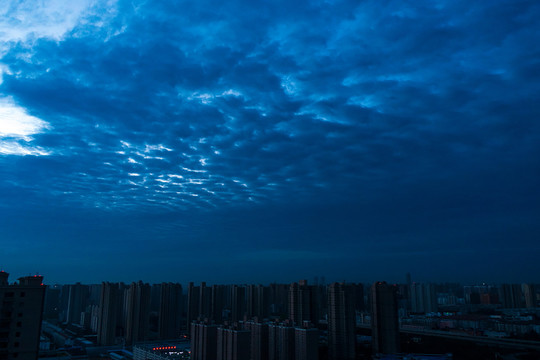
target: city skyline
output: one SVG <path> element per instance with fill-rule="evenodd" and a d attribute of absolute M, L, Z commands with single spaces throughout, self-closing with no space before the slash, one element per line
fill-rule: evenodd
<path fill-rule="evenodd" d="M 321 276 L 331 281 L 371 282 L 375 281 L 402 282 L 409 271 L 418 282 L 505 283 L 539 282 L 540 194 L 540 70 L 538 45 L 540 4 L 533 1 L 418 1 L 413 4 L 374 1 L 231 2 L 201 1 L 194 2 L 82 1 L 11 2 L 0 13 L 0 265 L 15 277 L 40 272 L 47 284 L 112 281 L 240 283 L 284 283 Z"/>
<path fill-rule="evenodd" d="M 269 286 L 189 284 L 185 293 L 179 284 L 165 283 L 152 285 L 137 283 L 128 284 L 70 285 L 47 287 L 43 314 L 44 334 L 49 340 L 43 348 L 53 354 L 59 347 L 63 352 L 68 338 L 72 338 L 81 345 L 70 349 L 80 353 L 97 343 L 106 346 L 106 352 L 115 347 L 130 351 L 129 343 L 134 342 L 134 351 L 141 345 L 159 353 L 176 345 L 191 348 L 191 359 L 230 358 L 236 353 L 239 359 L 272 359 L 276 358 L 333 360 L 365 358 L 369 355 L 405 353 L 444 354 L 444 358 L 468 359 L 491 358 L 504 346 L 506 352 L 528 352 L 531 358 L 538 358 L 540 288 L 531 284 L 519 284 L 464 286 L 453 284 L 426 285 L 419 288 L 416 283 L 393 285 L 387 283 L 310 285 L 304 279 L 291 284 L 273 284 Z M 139 325 L 134 328 L 133 319 L 138 319 Z M 139 343 L 133 337 L 136 328 Z"/>

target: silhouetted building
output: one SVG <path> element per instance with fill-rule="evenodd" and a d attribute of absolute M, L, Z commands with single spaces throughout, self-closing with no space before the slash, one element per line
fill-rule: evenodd
<path fill-rule="evenodd" d="M 199 312 L 197 316 L 199 320 L 211 319 L 212 317 L 211 305 L 212 295 L 212 288 L 207 287 L 205 282 L 201 282 L 200 288 L 199 303 Z"/>
<path fill-rule="evenodd" d="M 159 313 L 158 316 L 158 327 L 160 339 L 174 339 L 180 337 L 181 330 L 183 296 L 181 284 L 171 283 L 162 283 L 160 289 Z"/>
<path fill-rule="evenodd" d="M 324 316 L 324 315 L 328 313 L 328 304 L 327 285 L 316 285 L 312 287 L 314 293 L 316 306 L 317 306 L 316 315 L 317 313 L 317 320 L 320 321 Z"/>
<path fill-rule="evenodd" d="M 269 343 L 269 339 L 268 324 L 253 321 L 249 321 L 244 324 L 244 328 L 250 331 L 251 337 L 250 344 L 251 352 L 251 360 L 268 360 Z"/>
<path fill-rule="evenodd" d="M 43 276 L 30 276 L 19 278 L 18 284 L 8 285 L 8 272 L 0 271 L 0 359 L 35 360 L 38 355 L 41 325 L 45 293 L 45 287 L 42 282 Z"/>
<path fill-rule="evenodd" d="M 301 326 L 306 320 L 314 324 L 318 323 L 318 319 L 316 298 L 316 294 L 312 287 L 307 285 L 307 280 L 302 280 L 297 283 L 290 284 L 288 293 L 289 305 L 289 319 L 297 326 Z"/>
<path fill-rule="evenodd" d="M 74 323 L 79 324 L 81 320 L 81 313 L 85 310 L 89 293 L 89 287 L 80 283 L 77 283 L 73 285 L 67 285 L 68 291 L 68 301 L 66 315 L 66 323 L 70 324 Z"/>
<path fill-rule="evenodd" d="M 100 307 L 99 305 L 91 305 L 90 310 L 90 328 L 93 332 L 97 334 L 98 332 L 99 325 Z"/>
<path fill-rule="evenodd" d="M 223 311 L 225 307 L 226 299 L 226 295 L 225 286 L 221 285 L 213 285 L 211 295 L 211 319 L 217 323 L 221 323 L 223 320 Z"/>
<path fill-rule="evenodd" d="M 536 307 L 536 294 L 534 285 L 530 284 L 522 284 L 522 290 L 525 306 L 527 308 L 532 308 Z"/>
<path fill-rule="evenodd" d="M 147 338 L 149 329 L 149 320 L 150 306 L 151 286 L 140 281 L 136 283 L 132 283 L 127 291 L 127 300 L 126 315 L 127 313 L 125 339 L 127 344 L 130 345 L 136 342 L 144 341 Z"/>
<path fill-rule="evenodd" d="M 355 310 L 359 312 L 361 312 L 365 310 L 364 291 L 364 285 L 360 283 L 356 284 L 352 284 L 355 298 Z"/>
<path fill-rule="evenodd" d="M 295 328 L 295 360 L 318 360 L 318 345 L 319 333 L 318 329 L 314 328 L 307 328 Z"/>
<path fill-rule="evenodd" d="M 245 287 L 241 286 L 233 285 L 232 290 L 232 303 L 231 320 L 234 322 L 243 320 L 246 313 Z"/>
<path fill-rule="evenodd" d="M 295 330 L 293 327 L 282 324 L 270 324 L 268 328 L 269 334 L 269 360 L 295 360 Z"/>
<path fill-rule="evenodd" d="M 438 311 L 437 298 L 435 288 L 433 284 L 413 283 L 410 290 L 411 292 L 411 311 L 414 313 L 429 313 Z"/>
<path fill-rule="evenodd" d="M 158 314 L 160 309 L 161 291 L 161 285 L 163 285 L 159 283 L 157 284 L 152 284 L 150 285 L 151 289 L 150 294 L 150 313 L 154 313 Z M 155 332 L 156 331 L 158 331 L 156 326 Z"/>
<path fill-rule="evenodd" d="M 102 284 L 93 284 L 92 285 L 88 285 L 89 291 L 88 301 L 88 305 L 99 305 L 100 301 Z"/>
<path fill-rule="evenodd" d="M 373 353 L 392 354 L 398 353 L 400 348 L 399 327 L 396 287 L 383 282 L 375 282 L 371 288 L 372 308 L 372 337 Z"/>
<path fill-rule="evenodd" d="M 120 310 L 120 293 L 119 284 L 104 282 L 102 285 L 101 296 L 99 308 L 97 339 L 98 345 L 103 346 L 115 345 L 117 323 Z"/>
<path fill-rule="evenodd" d="M 502 284 L 500 288 L 500 300 L 504 308 L 520 308 L 524 307 L 524 303 L 522 293 L 522 289 L 520 284 Z"/>
<path fill-rule="evenodd" d="M 250 332 L 247 330 L 242 330 L 223 328 L 218 328 L 217 333 L 217 353 L 216 360 L 250 360 Z"/>
<path fill-rule="evenodd" d="M 45 291 L 44 312 L 43 317 L 46 321 L 47 319 L 54 320 L 58 320 L 60 313 L 60 305 L 61 285 L 54 285 L 50 286 L 47 286 Z"/>
<path fill-rule="evenodd" d="M 266 318 L 270 315 L 269 311 L 270 307 L 269 298 L 270 300 L 270 289 L 268 286 L 258 285 L 256 290 L 257 294 L 257 299 L 255 311 L 255 316 L 260 319 Z"/>
<path fill-rule="evenodd" d="M 191 360 L 203 360 L 216 359 L 217 355 L 217 332 L 218 326 L 195 322 L 191 322 Z"/>
<path fill-rule="evenodd" d="M 288 297 L 288 292 L 289 286 L 282 284 L 274 284 L 276 283 L 270 285 L 269 290 L 270 297 L 269 301 L 270 305 L 270 314 L 278 316 L 287 315 Z"/>
<path fill-rule="evenodd" d="M 69 285 L 60 285 L 60 289 L 59 308 L 59 315 L 58 320 L 61 322 L 65 323 L 67 319 L 67 311 L 69 299 Z"/>
<path fill-rule="evenodd" d="M 246 315 L 248 319 L 250 319 L 256 316 L 256 311 L 258 300 L 258 296 L 257 289 L 256 285 L 252 284 L 246 286 Z"/>
<path fill-rule="evenodd" d="M 334 283 L 328 286 L 328 338 L 329 360 L 344 360 L 355 359 L 355 330 L 356 322 L 354 289 L 350 286 L 342 283 Z"/>
<path fill-rule="evenodd" d="M 403 294 L 407 300 L 407 311 L 409 312 L 411 311 L 412 303 L 411 295 L 412 283 L 411 273 L 406 273 L 406 292 L 407 293 Z"/>
<path fill-rule="evenodd" d="M 198 319 L 199 310 L 200 288 L 194 286 L 193 282 L 190 282 L 188 286 L 187 297 L 186 323 L 186 328 L 189 333 L 191 327 L 191 323 Z"/>

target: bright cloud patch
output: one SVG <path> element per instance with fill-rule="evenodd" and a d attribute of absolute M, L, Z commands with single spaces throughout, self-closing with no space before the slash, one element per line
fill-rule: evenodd
<path fill-rule="evenodd" d="M 27 155 L 42 156 L 51 155 L 48 151 L 38 147 L 32 147 L 23 145 L 14 141 L 0 141 L 0 155 Z"/>
<path fill-rule="evenodd" d="M 32 2 L 8 1 L 6 5 L 0 8 L 0 41 L 16 41 L 23 40 L 30 36 L 38 38 L 45 37 L 59 39 L 68 31 L 72 29 L 76 24 L 83 10 L 87 9 L 91 2 L 87 0 L 82 0 L 70 2 L 60 1 Z"/>
<path fill-rule="evenodd" d="M 27 114 L 25 110 L 17 106 L 9 99 L 2 99 L 0 102 L 0 154 L 7 155 L 49 155 L 48 151 L 37 147 L 33 147 L 31 143 L 34 135 L 42 132 L 49 127 L 48 123 L 36 117 Z"/>

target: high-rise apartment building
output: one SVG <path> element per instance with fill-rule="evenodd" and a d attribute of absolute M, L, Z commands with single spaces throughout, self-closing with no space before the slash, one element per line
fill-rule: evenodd
<path fill-rule="evenodd" d="M 144 341 L 147 338 L 149 329 L 149 320 L 150 306 L 151 286 L 140 281 L 136 283 L 132 283 L 127 290 L 127 301 L 126 312 L 127 316 L 125 330 L 126 328 L 125 335 L 126 344 L 130 345 L 136 342 Z"/>
<path fill-rule="evenodd" d="M 427 283 L 412 283 L 410 289 L 411 294 L 410 295 L 411 303 L 410 308 L 413 313 L 428 313 L 437 312 L 438 308 L 437 299 L 435 288 L 433 284 Z"/>
<path fill-rule="evenodd" d="M 274 315 L 287 315 L 288 299 L 288 292 L 289 286 L 282 284 L 274 284 L 269 285 L 269 297 L 270 313 Z"/>
<path fill-rule="evenodd" d="M 244 324 L 244 328 L 250 331 L 251 337 L 250 344 L 251 352 L 251 360 L 268 360 L 269 343 L 269 339 L 268 324 L 260 322 L 253 321 L 249 321 Z"/>
<path fill-rule="evenodd" d="M 98 333 L 99 326 L 100 306 L 98 305 L 91 305 L 90 309 L 90 328 L 94 333 Z"/>
<path fill-rule="evenodd" d="M 372 315 L 371 319 L 372 323 L 372 339 L 373 353 L 390 354 L 394 354 L 398 353 L 400 348 L 399 325 L 397 299 L 397 291 L 396 286 L 390 285 L 385 282 L 377 282 L 372 285 L 371 292 Z"/>
<path fill-rule="evenodd" d="M 212 287 L 207 287 L 205 282 L 201 282 L 200 286 L 194 286 L 191 281 L 188 286 L 187 313 L 186 312 L 187 329 L 190 329 L 190 324 L 195 320 L 200 321 L 211 320 L 213 316 L 212 305 Z"/>
<path fill-rule="evenodd" d="M 361 312 L 365 310 L 364 291 L 364 286 L 361 282 L 356 284 L 352 284 L 355 298 L 355 310 L 359 312 Z"/>
<path fill-rule="evenodd" d="M 0 359 L 34 360 L 37 359 L 38 354 L 40 334 L 45 292 L 45 288 L 42 276 L 30 276 L 19 278 L 19 283 L 10 285 L 8 282 L 9 273 L 2 271 L 0 273 Z"/>
<path fill-rule="evenodd" d="M 251 284 L 246 286 L 246 315 L 248 319 L 251 319 L 256 316 L 257 309 L 256 311 L 256 309 L 258 301 L 258 297 L 257 288 L 255 284 Z"/>
<path fill-rule="evenodd" d="M 97 339 L 98 345 L 103 346 L 115 345 L 117 324 L 120 311 L 120 303 L 121 299 L 120 294 L 119 284 L 104 282 L 102 285 L 101 295 L 99 309 Z"/>
<path fill-rule="evenodd" d="M 533 284 L 522 284 L 522 290 L 525 306 L 527 308 L 535 308 L 536 306 L 536 293 L 535 288 Z"/>
<path fill-rule="evenodd" d="M 304 328 L 295 328 L 295 360 L 318 360 L 318 349 L 319 331 L 315 328 L 306 327 Z"/>
<path fill-rule="evenodd" d="M 297 326 L 301 326 L 306 320 L 314 324 L 318 323 L 318 319 L 316 298 L 316 294 L 313 287 L 307 285 L 307 280 L 302 280 L 297 283 L 292 283 L 289 287 L 288 297 L 289 301 L 289 319 Z"/>
<path fill-rule="evenodd" d="M 222 285 L 213 285 L 211 293 L 211 319 L 217 323 L 221 323 L 223 320 L 223 311 L 225 307 L 226 299 L 226 287 Z"/>
<path fill-rule="evenodd" d="M 81 313 L 85 311 L 86 306 L 89 295 L 89 287 L 80 283 L 77 283 L 73 285 L 67 285 L 68 293 L 68 300 L 66 316 L 66 323 L 70 324 L 74 323 L 79 324 L 81 320 Z"/>
<path fill-rule="evenodd" d="M 328 286 L 328 336 L 329 360 L 348 360 L 355 359 L 355 328 L 356 322 L 354 289 L 349 285 L 342 283 L 334 283 Z"/>
<path fill-rule="evenodd" d="M 269 316 L 269 288 L 262 285 L 256 285 L 252 284 L 246 286 L 246 315 L 248 319 L 254 319 L 252 318 L 263 319 Z"/>
<path fill-rule="evenodd" d="M 186 321 L 186 328 L 189 333 L 190 331 L 192 322 L 198 319 L 199 311 L 200 287 L 194 286 L 193 282 L 190 282 L 188 286 L 187 293 L 187 298 Z"/>
<path fill-rule="evenodd" d="M 500 298 L 503 308 L 521 308 L 525 305 L 523 297 L 522 288 L 520 284 L 502 284 L 500 288 Z"/>
<path fill-rule="evenodd" d="M 270 297 L 270 288 L 266 286 L 261 285 L 257 285 L 256 289 L 257 299 L 255 307 L 254 316 L 261 320 L 267 318 L 269 315 L 269 311 L 270 305 L 269 301 Z"/>
<path fill-rule="evenodd" d="M 160 287 L 159 314 L 158 312 L 158 327 L 160 339 L 172 339 L 179 338 L 182 330 L 182 314 L 183 296 L 181 284 L 173 283 L 162 283 Z"/>
<path fill-rule="evenodd" d="M 295 329 L 289 325 L 281 324 L 270 324 L 268 328 L 269 334 L 268 347 L 269 345 L 268 360 L 295 360 Z"/>
<path fill-rule="evenodd" d="M 217 359 L 217 333 L 218 325 L 211 325 L 200 322 L 194 322 L 191 323 L 191 351 L 192 349 L 191 358 L 193 360 L 202 360 Z"/>
<path fill-rule="evenodd" d="M 220 327 L 217 331 L 217 347 L 216 360 L 250 360 L 250 334 L 249 330 L 244 330 L 232 329 Z"/>
<path fill-rule="evenodd" d="M 212 295 L 212 287 L 207 287 L 205 282 L 202 282 L 200 286 L 199 305 L 199 312 L 197 316 L 200 320 L 206 320 L 206 319 L 210 320 L 212 317 L 211 305 Z"/>
<path fill-rule="evenodd" d="M 233 285 L 232 290 L 232 303 L 231 320 L 234 322 L 243 320 L 246 313 L 246 299 L 245 292 L 246 288 L 242 286 Z"/>
<path fill-rule="evenodd" d="M 49 319 L 54 320 L 59 320 L 60 312 L 60 298 L 62 289 L 62 285 L 50 285 L 46 287 L 44 306 L 44 312 L 43 317 L 45 321 Z"/>

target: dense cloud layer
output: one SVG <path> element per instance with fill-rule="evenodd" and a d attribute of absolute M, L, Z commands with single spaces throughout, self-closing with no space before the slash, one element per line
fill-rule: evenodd
<path fill-rule="evenodd" d="M 12 127 L 0 125 L 0 215 L 4 215 L 0 236 L 32 245 L 38 236 L 48 245 L 37 246 L 57 262 L 69 246 L 90 254 L 107 243 L 112 259 L 124 253 L 126 264 L 145 254 L 148 264 L 163 263 L 160 256 L 148 255 L 149 241 L 185 259 L 196 270 L 204 269 L 200 260 L 220 266 L 223 254 L 243 267 L 256 267 L 265 282 L 264 267 L 275 263 L 302 276 L 325 274 L 354 279 L 371 267 L 368 277 L 448 265 L 463 261 L 463 275 L 480 270 L 468 262 L 490 248 L 485 265 L 499 263 L 509 254 L 538 254 L 539 217 L 540 135 L 540 68 L 539 27 L 540 5 L 533 1 L 504 0 L 487 2 L 423 0 L 414 2 L 344 1 L 243 1 L 79 2 L 71 7 L 35 8 L 15 3 L 4 11 L 0 34 L 0 120 Z M 526 277 L 529 269 L 500 277 Z M 20 247 L 12 247 L 14 259 L 22 256 Z M 83 256 L 77 264 L 92 264 L 91 258 Z M 223 279 L 241 276 L 231 269 Z M 175 269 L 171 264 L 154 277 Z M 23 218 L 24 227 L 12 221 Z"/>

